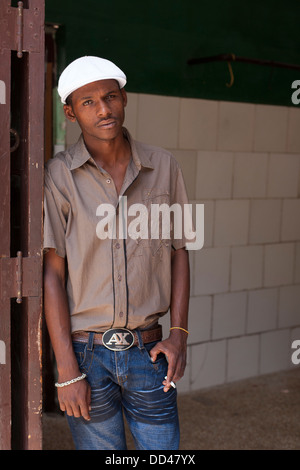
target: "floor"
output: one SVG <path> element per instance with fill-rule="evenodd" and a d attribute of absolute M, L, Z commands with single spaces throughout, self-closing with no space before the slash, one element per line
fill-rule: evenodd
<path fill-rule="evenodd" d="M 178 400 L 179 411 L 181 426 L 181 450 L 267 450 L 295 449 L 300 450 L 300 367 L 287 371 L 258 377 L 194 392 L 187 394 L 180 394 Z M 57 414 L 45 414 L 43 418 L 43 450 L 70 450 L 74 449 L 68 426 L 64 417 Z M 128 432 L 128 450 L 134 449 L 131 438 Z"/>

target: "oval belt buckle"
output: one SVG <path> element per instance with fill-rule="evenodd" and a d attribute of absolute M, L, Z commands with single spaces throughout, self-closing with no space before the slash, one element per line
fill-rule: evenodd
<path fill-rule="evenodd" d="M 108 349 L 114 351 L 121 351 L 126 350 L 132 347 L 134 343 L 134 334 L 129 330 L 125 328 L 113 328 L 115 329 L 110 329 L 104 332 L 102 338 L 103 345 Z"/>

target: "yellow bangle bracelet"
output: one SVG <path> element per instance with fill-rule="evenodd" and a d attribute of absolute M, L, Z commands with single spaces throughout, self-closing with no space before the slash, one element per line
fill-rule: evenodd
<path fill-rule="evenodd" d="M 187 333 L 188 335 L 189 333 L 189 331 L 181 327 L 171 327 L 170 330 L 174 329 L 178 329 L 183 331 Z"/>

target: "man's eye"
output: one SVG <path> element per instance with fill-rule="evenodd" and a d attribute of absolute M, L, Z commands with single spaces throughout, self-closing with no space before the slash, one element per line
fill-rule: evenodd
<path fill-rule="evenodd" d="M 92 100 L 87 100 L 83 102 L 83 106 L 87 106 L 92 103 Z"/>
<path fill-rule="evenodd" d="M 110 94 L 110 96 L 109 94 L 107 98 L 109 99 L 113 99 L 117 96 L 114 94 Z"/>

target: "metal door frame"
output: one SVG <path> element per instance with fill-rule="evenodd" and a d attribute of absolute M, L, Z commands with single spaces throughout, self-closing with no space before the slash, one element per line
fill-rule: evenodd
<path fill-rule="evenodd" d="M 0 202 L 1 206 L 0 217 L 0 451 L 14 448 L 38 450 L 42 449 L 42 427 L 41 423 L 42 401 L 41 364 L 42 276 L 42 228 L 43 194 L 44 130 L 44 0 L 25 0 L 12 7 L 11 0 L 0 0 Z M 19 91 L 22 120 L 21 128 L 17 130 L 21 174 L 20 197 L 20 246 L 17 253 L 13 254 L 11 248 L 12 233 L 11 226 L 11 176 L 12 155 L 10 138 L 11 120 L 11 91 L 14 78 L 11 74 L 11 54 L 17 54 L 22 76 L 18 78 L 22 88 Z M 15 337 L 11 322 L 17 319 L 20 342 L 17 355 L 18 369 L 17 379 L 13 383 L 18 397 L 17 414 L 13 412 L 15 404 L 12 399 L 12 374 L 16 364 L 12 361 Z M 19 310 L 12 321 L 12 302 L 18 302 Z M 14 432 L 18 437 L 14 443 Z"/>

